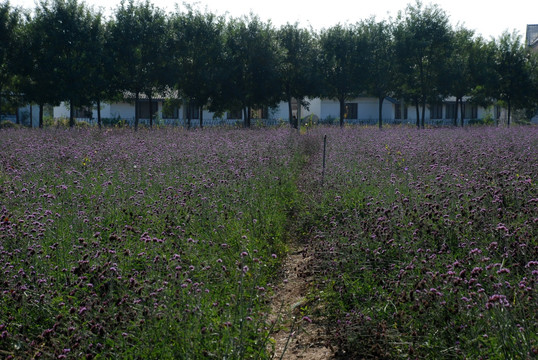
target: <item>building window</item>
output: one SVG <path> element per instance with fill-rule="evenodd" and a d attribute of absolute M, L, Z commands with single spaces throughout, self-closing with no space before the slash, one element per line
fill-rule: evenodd
<path fill-rule="evenodd" d="M 267 107 L 263 107 L 265 108 L 255 109 L 251 109 L 251 118 L 254 119 L 267 119 L 268 117 L 268 111 Z"/>
<path fill-rule="evenodd" d="M 200 113 L 199 108 L 193 104 L 190 104 L 185 107 L 184 117 L 185 119 L 189 118 L 189 114 L 191 120 L 198 119 L 199 119 Z"/>
<path fill-rule="evenodd" d="M 162 118 L 165 119 L 178 119 L 179 117 L 179 109 L 176 103 L 175 102 L 166 100 L 168 101 L 163 102 L 162 109 Z"/>
<path fill-rule="evenodd" d="M 434 105 L 430 105 L 430 118 L 433 119 L 442 119 L 442 108 L 443 108 L 442 104 L 432 104 Z"/>
<path fill-rule="evenodd" d="M 467 119 L 477 119 L 477 105 L 468 103 L 465 103 L 464 106 L 464 118 Z"/>
<path fill-rule="evenodd" d="M 74 117 L 77 118 L 91 119 L 93 114 L 91 109 L 87 107 L 80 107 L 82 108 L 78 108 L 74 109 Z"/>
<path fill-rule="evenodd" d="M 227 114 L 227 119 L 230 120 L 242 119 L 242 110 L 240 109 L 238 110 L 232 111 L 228 111 Z"/>
<path fill-rule="evenodd" d="M 455 119 L 456 117 L 457 110 L 457 106 L 455 102 L 449 102 L 451 103 L 446 103 L 446 110 L 445 119 Z"/>
<path fill-rule="evenodd" d="M 497 120 L 501 118 L 502 109 L 501 106 L 497 105 L 496 105 L 494 109 L 495 113 L 495 119 L 497 119 Z"/>
<path fill-rule="evenodd" d="M 403 111 L 403 119 L 407 120 L 406 119 L 408 118 L 407 107 L 405 104 L 401 103 L 395 105 L 395 119 L 398 120 L 402 120 L 402 109 Z"/>
<path fill-rule="evenodd" d="M 358 103 L 346 103 L 345 106 L 345 118 L 348 119 L 354 120 L 358 119 Z"/>
<path fill-rule="evenodd" d="M 150 106 L 150 102 L 148 101 L 140 101 L 138 105 L 138 112 L 139 118 L 144 119 L 149 119 L 150 117 L 150 109 L 149 111 Z M 154 118 L 157 113 L 158 111 L 158 102 L 156 101 L 152 101 L 152 114 Z"/>

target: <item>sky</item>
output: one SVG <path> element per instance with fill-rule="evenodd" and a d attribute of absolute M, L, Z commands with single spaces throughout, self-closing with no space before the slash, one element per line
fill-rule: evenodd
<path fill-rule="evenodd" d="M 262 20 L 270 21 L 276 26 L 298 22 L 301 27 L 311 27 L 317 30 L 330 27 L 339 23 L 353 23 L 374 16 L 379 20 L 395 18 L 400 10 L 405 10 L 407 4 L 416 2 L 413 0 L 406 1 L 398 0 L 371 0 L 367 1 L 353 0 L 328 0 L 324 1 L 304 0 L 201 0 L 185 2 L 198 6 L 202 11 L 206 9 L 217 14 L 238 17 L 252 13 L 259 16 Z M 516 30 L 524 39 L 527 24 L 538 24 L 538 1 L 530 0 L 492 1 L 490 2 L 474 0 L 439 0 L 435 1 L 423 0 L 424 5 L 432 3 L 437 4 L 446 12 L 453 26 L 460 24 L 466 28 L 473 30 L 487 39 L 498 38 L 506 29 L 510 32 Z M 120 4 L 121 0 L 78 0 L 96 8 L 100 8 L 105 14 L 110 15 L 116 7 Z M 171 0 L 152 0 L 153 4 L 167 11 L 174 11 L 178 3 L 183 5 L 183 1 Z M 10 0 L 11 5 L 31 9 L 35 8 L 36 0 Z"/>

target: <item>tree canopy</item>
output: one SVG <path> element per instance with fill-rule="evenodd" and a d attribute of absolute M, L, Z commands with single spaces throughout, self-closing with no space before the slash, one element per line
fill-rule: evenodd
<path fill-rule="evenodd" d="M 306 97 L 314 97 L 320 95 L 320 76 L 318 63 L 316 55 L 318 48 L 313 34 L 307 30 L 299 28 L 296 24 L 288 24 L 281 27 L 277 32 L 278 45 L 281 47 L 281 54 L 279 67 L 280 81 L 283 94 L 282 100 L 288 102 L 289 121 L 294 128 L 298 128 L 298 118 L 294 119 L 292 111 L 292 102 L 295 98 L 298 107 L 309 105 L 305 100 Z"/>
<path fill-rule="evenodd" d="M 451 96 L 456 98 L 455 125 L 458 119 L 457 106 L 465 100 L 484 105 L 499 103 L 508 107 L 510 120 L 513 109 L 535 109 L 537 102 L 537 56 L 527 49 L 518 34 L 505 33 L 496 40 L 486 41 L 464 27 L 452 28 L 446 13 L 437 5 L 424 5 L 420 2 L 409 5 L 391 21 L 377 21 L 374 17 L 352 24 L 339 24 L 317 32 L 290 24 L 277 28 L 253 14 L 239 18 L 226 18 L 185 4 L 185 11 L 168 14 L 148 1 L 123 0 L 109 20 L 77 0 L 52 0 L 39 3 L 32 15 L 12 7 L 6 2 L 0 4 L 0 110 L 7 94 L 19 94 L 17 98 L 43 106 L 67 101 L 71 108 L 71 125 L 75 107 L 96 105 L 99 110 L 101 101 L 124 99 L 136 102 L 135 129 L 139 122 L 141 96 L 149 101 L 150 125 L 153 121 L 152 96 L 174 93 L 188 106 L 187 117 L 191 119 L 193 109 L 197 108 L 202 122 L 204 108 L 219 113 L 226 111 L 243 111 L 244 126 L 249 127 L 252 110 L 274 106 L 281 101 L 287 101 L 290 125 L 295 126 L 291 102 L 307 106 L 307 98 L 320 97 L 338 100 L 341 126 L 349 112 L 346 102 L 359 96 L 370 96 L 379 98 L 379 126 L 382 126 L 383 99 L 390 96 L 415 106 L 417 113 L 417 127 L 424 127 L 425 109 Z M 463 105 L 459 116 L 463 122 Z"/>
<path fill-rule="evenodd" d="M 346 101 L 358 96 L 366 87 L 365 81 L 366 73 L 365 62 L 366 44 L 364 40 L 357 36 L 357 28 L 354 26 L 347 26 L 337 25 L 323 31 L 320 36 L 320 65 L 322 69 L 322 95 L 329 98 L 338 100 L 340 108 L 340 126 L 344 126 L 344 121 L 347 116 L 346 105 Z"/>
<path fill-rule="evenodd" d="M 442 76 L 445 71 L 446 61 L 452 53 L 451 31 L 447 14 L 438 5 L 430 5 L 424 8 L 422 3 L 418 2 L 414 5 L 408 5 L 405 12 L 399 14 L 394 30 L 395 48 L 398 66 L 399 94 L 404 98 L 408 98 L 416 105 L 417 115 L 417 127 L 424 127 L 426 103 L 435 103 L 447 93 L 447 89 L 441 80 Z M 423 111 L 419 115 L 419 107 Z"/>

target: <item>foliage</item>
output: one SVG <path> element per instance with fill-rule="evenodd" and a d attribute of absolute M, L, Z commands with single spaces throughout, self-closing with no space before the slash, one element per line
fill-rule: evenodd
<path fill-rule="evenodd" d="M 394 43 L 391 25 L 385 21 L 377 22 L 373 17 L 360 23 L 358 29 L 360 37 L 364 38 L 366 45 L 366 51 L 362 55 L 365 59 L 367 71 L 367 77 L 365 81 L 367 85 L 367 93 L 378 97 L 379 101 L 379 118 L 378 120 L 379 128 L 382 128 L 382 106 L 384 99 L 388 96 L 393 95 L 395 86 L 397 85 L 395 78 L 397 78 L 394 48 Z"/>
<path fill-rule="evenodd" d="M 340 126 L 343 127 L 346 116 L 345 101 L 353 98 L 359 95 L 365 88 L 365 84 L 363 80 L 366 73 L 366 68 L 362 54 L 366 46 L 365 41 L 357 36 L 356 27 L 337 25 L 323 31 L 320 35 L 320 64 L 322 71 L 322 93 L 325 97 L 338 100 L 340 105 Z"/>
<path fill-rule="evenodd" d="M 86 7 L 75 0 L 54 0 L 50 5 L 45 2 L 37 9 L 37 13 L 32 22 L 33 26 L 34 38 L 39 37 L 41 50 L 46 49 L 47 55 L 45 60 L 51 62 L 46 66 L 52 71 L 48 76 L 54 76 L 55 97 L 53 102 L 58 103 L 63 100 L 69 99 L 71 111 L 70 120 L 70 126 L 74 126 L 73 112 L 75 107 L 81 106 L 90 103 L 87 89 L 92 81 L 88 64 L 93 55 L 90 51 L 95 40 L 93 27 L 100 25 L 99 21 L 94 21 L 94 16 Z"/>
<path fill-rule="evenodd" d="M 227 24 L 224 37 L 225 45 L 224 63 L 225 67 L 222 72 L 219 99 L 215 103 L 215 107 L 222 110 L 225 108 L 245 111 L 244 122 L 244 127 L 250 127 L 251 109 L 256 108 L 270 107 L 276 105 L 281 97 L 280 85 L 278 75 L 278 60 L 280 55 L 274 31 L 270 23 L 265 23 L 256 16 L 252 15 L 250 17 L 241 19 L 231 19 Z"/>
<path fill-rule="evenodd" d="M 15 123 L 9 120 L 3 120 L 1 121 L 0 122 L 0 129 L 17 128 L 15 129 L 21 128 L 21 125 Z"/>
<path fill-rule="evenodd" d="M 9 2 L 2 2 L 0 5 L 0 114 L 3 114 L 3 99 L 7 95 L 10 90 L 13 91 L 12 87 L 14 79 L 13 64 L 17 60 L 14 56 L 14 46 L 16 46 L 16 34 L 21 21 L 19 12 L 17 10 L 10 7 Z"/>
<path fill-rule="evenodd" d="M 533 82 L 533 72 L 537 71 L 533 64 L 532 56 L 529 49 L 525 48 L 520 37 L 515 33 L 511 33 L 505 32 L 494 44 L 495 48 L 494 69 L 496 76 L 496 85 L 493 89 L 496 98 L 502 101 L 506 104 L 508 111 L 507 125 L 510 126 L 512 109 L 518 109 L 535 106 L 536 102 L 536 91 Z"/>
<path fill-rule="evenodd" d="M 398 66 L 398 78 L 399 83 L 398 92 L 400 96 L 413 102 L 417 111 L 417 127 L 424 127 L 425 109 L 427 103 L 435 103 L 447 93 L 447 89 L 443 86 L 440 79 L 445 72 L 446 60 L 451 53 L 451 33 L 447 14 L 437 5 L 429 5 L 423 8 L 422 2 L 417 1 L 415 5 L 408 5 L 404 13 L 399 14 L 394 28 L 395 50 Z M 420 105 L 422 113 L 418 114 Z"/>
<path fill-rule="evenodd" d="M 173 58 L 173 67 L 174 81 L 172 85 L 179 89 L 182 97 L 187 100 L 192 107 L 196 106 L 200 110 L 200 124 L 202 124 L 203 116 L 203 107 L 209 103 L 211 98 L 215 98 L 218 93 L 217 85 L 224 80 L 219 77 L 223 64 L 223 44 L 224 20 L 211 13 L 204 13 L 187 6 L 187 12 L 175 15 L 171 22 L 172 32 L 169 45 Z M 190 112 L 187 118 L 191 118 Z"/>
<path fill-rule="evenodd" d="M 463 109 L 463 97 L 470 95 L 475 88 L 479 85 L 476 80 L 474 70 L 481 66 L 474 66 L 474 62 L 482 61 L 488 58 L 476 53 L 481 48 L 477 45 L 481 42 L 473 40 L 474 32 L 463 28 L 458 28 L 453 34 L 451 38 L 453 50 L 448 60 L 448 65 L 447 70 L 442 76 L 443 82 L 447 84 L 448 93 L 456 98 L 456 110 L 454 116 L 454 126 L 458 126 L 458 104 L 462 102 L 462 111 Z M 464 120 L 464 112 L 460 111 L 461 121 L 462 127 Z"/>
<path fill-rule="evenodd" d="M 291 120 L 291 98 L 307 107 L 307 98 L 323 96 L 340 102 L 340 124 L 344 125 L 346 100 L 360 96 L 375 96 L 379 99 L 380 125 L 384 98 L 390 95 L 416 107 L 418 126 L 424 127 L 425 109 L 428 104 L 435 104 L 451 94 L 463 107 L 463 100 L 486 106 L 496 103 L 507 106 L 511 117 L 512 109 L 532 114 L 538 107 L 538 60 L 524 46 L 518 34 L 503 34 L 498 40 L 488 42 L 463 27 L 450 28 L 447 14 L 437 5 L 411 4 L 394 19 L 379 22 L 372 18 L 353 25 L 337 25 L 319 32 L 289 24 L 278 29 L 254 16 L 230 19 L 185 4 L 186 11 L 167 14 L 149 2 L 123 1 L 109 20 L 76 0 L 51 0 L 38 3 L 34 13 L 12 8 L 6 1 L 0 5 L 0 92 L 9 95 L 10 106 L 15 107 L 26 103 L 51 104 L 67 101 L 73 108 L 103 101 L 114 101 L 160 95 L 182 99 L 193 109 L 208 109 L 216 113 L 244 111 L 244 126 L 250 126 L 251 109 L 271 107 L 283 100 L 288 102 Z M 139 111 L 135 111 L 135 129 L 138 125 Z"/>
<path fill-rule="evenodd" d="M 139 121 L 138 102 L 140 93 L 145 92 L 147 96 L 151 97 L 153 92 L 164 88 L 169 80 L 165 60 L 167 56 L 166 52 L 167 36 L 168 32 L 164 13 L 161 9 L 157 8 L 147 0 L 142 3 L 136 3 L 131 0 L 127 3 L 122 2 L 116 10 L 115 18 L 110 27 L 109 49 L 113 52 L 115 74 L 118 87 L 122 92 L 127 91 L 132 93 L 136 97 L 135 128 L 137 130 Z M 150 115 L 150 125 L 152 120 Z"/>
<path fill-rule="evenodd" d="M 316 97 L 320 90 L 318 85 L 319 81 L 319 66 L 317 66 L 316 51 L 318 50 L 313 35 L 305 29 L 300 29 L 297 24 L 292 25 L 288 24 L 279 29 L 277 33 L 277 37 L 280 48 L 282 52 L 279 68 L 280 82 L 282 86 L 283 100 L 288 102 L 289 111 L 289 122 L 292 127 L 298 128 L 298 122 L 293 123 L 292 104 L 292 98 L 296 99 L 299 106 L 307 106 L 308 104 L 304 99 L 307 97 Z M 296 121 L 301 116 L 298 115 Z"/>

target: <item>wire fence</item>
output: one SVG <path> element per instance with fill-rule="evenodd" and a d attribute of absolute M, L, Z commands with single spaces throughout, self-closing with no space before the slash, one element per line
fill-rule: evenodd
<path fill-rule="evenodd" d="M 187 119 L 163 119 L 159 118 L 153 120 L 153 125 L 157 127 L 161 126 L 189 128 L 195 129 L 201 126 L 199 119 L 191 119 L 190 126 Z M 244 121 L 241 119 L 212 119 L 204 119 L 202 123 L 202 127 L 216 127 L 239 128 L 244 127 Z M 308 116 L 302 119 L 301 124 L 303 126 L 324 125 L 329 126 L 339 126 L 340 122 L 338 118 L 317 119 L 317 117 L 310 117 Z M 134 118 L 102 118 L 102 125 L 106 127 L 134 127 L 135 122 Z M 282 119 L 251 119 L 251 127 L 273 127 L 286 126 L 290 124 L 288 120 Z M 343 125 L 370 126 L 378 126 L 378 119 L 371 118 L 367 119 L 346 119 Z M 424 124 L 429 127 L 450 127 L 454 126 L 454 119 L 425 119 Z M 397 125 L 410 126 L 416 126 L 416 119 L 389 119 L 382 120 L 383 126 Z M 55 119 L 47 119 L 45 126 L 55 126 L 67 125 L 68 120 L 64 118 L 59 118 Z M 75 118 L 78 124 L 86 124 L 92 126 L 98 126 L 97 118 Z M 464 119 L 464 126 L 482 124 L 482 119 Z M 16 122 L 15 116 L 1 114 L 0 121 L 6 121 Z M 149 127 L 150 123 L 149 119 L 139 119 L 139 126 L 144 127 Z M 22 126 L 29 126 L 29 119 L 24 118 L 20 121 Z M 461 119 L 458 119 L 457 126 L 461 126 Z M 34 126 L 37 126 L 37 121 L 34 120 Z M 533 121 L 530 123 L 538 123 L 538 121 Z"/>
<path fill-rule="evenodd" d="M 243 127 L 244 121 L 240 119 L 204 119 L 200 125 L 200 119 L 191 119 L 190 125 L 188 119 L 153 119 L 153 126 L 165 126 L 190 128 L 209 127 Z M 135 118 L 116 118 L 112 119 L 104 118 L 101 123 L 105 126 L 121 126 L 134 127 L 135 123 Z M 287 124 L 287 121 L 280 119 L 251 119 L 251 126 L 260 127 L 266 127 L 281 126 Z M 97 119 L 93 118 L 77 118 L 77 122 L 84 122 L 90 125 L 97 125 Z M 150 122 L 149 119 L 139 119 L 139 126 L 150 126 Z"/>

